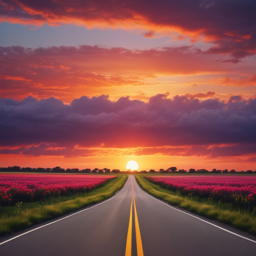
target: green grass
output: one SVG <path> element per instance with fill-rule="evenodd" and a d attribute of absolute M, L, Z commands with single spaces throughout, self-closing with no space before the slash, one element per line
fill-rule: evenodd
<path fill-rule="evenodd" d="M 256 235 L 256 210 L 252 211 L 248 211 L 244 210 L 234 209 L 231 204 L 227 204 L 204 200 L 199 198 L 184 196 L 179 193 L 176 193 L 164 188 L 149 181 L 144 177 L 140 175 L 135 175 L 137 181 L 141 188 L 150 194 L 172 205 L 177 206 L 197 214 L 229 225 L 250 233 Z"/>
<path fill-rule="evenodd" d="M 106 184 L 87 193 L 82 193 L 69 196 L 64 196 L 56 198 L 49 198 L 49 199 L 40 201 L 27 203 L 23 203 L 20 210 L 19 215 L 17 206 L 0 207 L 0 235 L 7 234 L 30 226 L 37 223 L 75 211 L 79 209 L 99 202 L 107 199 L 114 195 L 115 193 L 123 187 L 127 179 L 128 175 L 118 175 L 117 178 L 107 181 Z"/>

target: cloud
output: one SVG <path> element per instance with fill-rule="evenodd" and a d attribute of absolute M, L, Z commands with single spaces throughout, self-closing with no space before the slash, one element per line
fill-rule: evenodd
<path fill-rule="evenodd" d="M 11 97 L 17 99 L 21 99 L 29 95 L 39 98 L 46 98 L 52 96 L 58 97 L 67 101 L 81 95 L 88 94 L 89 90 L 105 87 L 137 86 L 150 85 L 144 80 L 150 78 L 156 78 L 162 75 L 166 76 L 179 75 L 192 75 L 210 73 L 221 73 L 227 68 L 225 64 L 221 64 L 194 47 L 171 47 L 143 50 L 130 50 L 123 48 L 108 48 L 84 45 L 79 47 L 64 47 L 66 46 L 33 49 L 16 46 L 8 47 L 0 47 L 0 56 L 1 60 L 0 75 L 0 92 L 2 97 Z"/>
<path fill-rule="evenodd" d="M 188 157 L 192 156 L 212 158 L 213 159 L 222 158 L 245 157 L 250 160 L 252 157 L 256 157 L 256 144 L 239 144 L 231 145 L 209 146 L 180 146 L 146 147 L 124 148 L 114 148 L 94 147 L 85 148 L 77 146 L 73 147 L 57 147 L 52 144 L 46 143 L 42 143 L 37 145 L 14 147 L 6 147 L 0 148 L 0 154 L 6 155 L 10 154 L 13 155 L 42 156 L 63 156 L 68 158 L 71 157 L 91 157 L 122 156 L 126 155 L 145 156 L 177 156 Z"/>
<path fill-rule="evenodd" d="M 226 60 L 231 62 L 236 63 L 242 58 L 252 55 L 256 53 L 256 33 L 254 28 L 256 21 L 255 13 L 256 11 L 256 5 L 254 0 L 239 0 L 235 1 L 223 0 L 216 0 L 212 1 L 202 0 L 195 0 L 165 1 L 154 0 L 149 2 L 145 0 L 139 1 L 131 0 L 113 1 L 109 0 L 85 1 L 80 0 L 70 1 L 60 1 L 50 0 L 46 1 L 20 0 L 1 0 L 0 5 L 0 19 L 7 22 L 40 25 L 47 23 L 53 26 L 64 24 L 82 24 L 88 27 L 110 27 L 114 28 L 118 27 L 130 29 L 136 28 L 165 33 L 175 31 L 183 35 L 190 37 L 192 42 L 203 39 L 207 42 L 212 42 L 215 44 L 208 52 L 214 54 L 220 54 L 231 55 L 231 58 Z M 152 36 L 149 31 L 146 35 Z"/>
<path fill-rule="evenodd" d="M 234 155 L 246 155 L 255 153 L 256 145 L 256 99 L 243 100 L 240 96 L 232 96 L 227 103 L 216 98 L 200 100 L 186 96 L 176 96 L 170 100 L 166 94 L 160 94 L 150 98 L 148 102 L 137 100 L 132 100 L 128 97 L 123 97 L 113 102 L 105 95 L 89 98 L 85 96 L 74 100 L 68 105 L 55 98 L 51 98 L 39 100 L 32 97 L 19 101 L 8 98 L 0 100 L 0 150 L 2 154 L 64 155 L 69 156 L 99 154 L 97 148 L 104 150 L 116 151 L 130 149 L 136 154 L 154 154 L 158 151 L 167 154 L 192 155 L 205 155 L 211 157 Z"/>
<path fill-rule="evenodd" d="M 209 98 L 214 96 L 215 94 L 215 92 L 212 92 L 210 91 L 206 93 L 189 94 L 184 95 L 189 98 Z"/>
<path fill-rule="evenodd" d="M 149 31 L 143 34 L 145 36 L 143 37 L 149 38 L 153 38 L 155 34 L 155 32 L 153 31 Z"/>
<path fill-rule="evenodd" d="M 246 78 L 241 78 L 235 79 L 231 78 L 228 76 L 224 78 L 219 78 L 215 83 L 219 85 L 230 86 L 242 86 L 240 87 L 249 86 L 256 86 L 256 75 L 251 76 Z"/>
<path fill-rule="evenodd" d="M 245 156 L 250 157 L 256 155 L 256 144 L 236 144 L 234 145 L 230 145 L 208 146 L 196 146 L 164 147 L 156 147 L 140 148 L 135 150 L 134 154 L 138 156 L 157 155 L 181 156 L 205 156 L 211 158 L 217 158 L 236 157 Z"/>

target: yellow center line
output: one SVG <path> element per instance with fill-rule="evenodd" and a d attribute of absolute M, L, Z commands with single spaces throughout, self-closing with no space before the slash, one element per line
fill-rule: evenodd
<path fill-rule="evenodd" d="M 131 256 L 132 254 L 132 224 L 133 202 L 134 204 L 135 222 L 135 232 L 136 236 L 137 252 L 137 256 L 144 256 L 143 250 L 141 237 L 138 219 L 135 201 L 135 194 L 133 186 L 133 178 L 132 181 L 132 188 L 133 194 L 131 203 L 130 214 L 128 229 L 127 236 L 126 247 L 125 256 Z"/>
<path fill-rule="evenodd" d="M 137 252 L 137 256 L 144 256 L 143 250 L 141 237 L 139 225 L 137 213 L 136 209 L 135 198 L 134 199 L 134 204 L 135 220 L 135 224 L 136 236 Z"/>
<path fill-rule="evenodd" d="M 125 256 L 131 256 L 132 254 L 131 255 L 132 251 L 132 208 L 134 196 L 132 198 L 130 212 L 130 216 L 128 229 L 127 238 L 126 245 L 126 249 Z"/>

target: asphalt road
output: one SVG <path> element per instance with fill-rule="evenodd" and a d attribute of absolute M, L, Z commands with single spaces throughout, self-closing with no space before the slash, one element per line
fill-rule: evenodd
<path fill-rule="evenodd" d="M 136 182 L 134 177 L 130 176 L 124 187 L 117 195 L 106 201 L 70 215 L 32 227 L 14 235 L 0 239 L 0 256 L 8 256 L 81 256 L 126 256 L 132 255 L 143 256 L 156 256 L 161 255 L 184 256 L 188 255 L 205 256 L 229 255 L 236 256 L 256 255 L 256 243 L 247 239 L 256 240 L 247 234 L 218 223 L 205 219 L 170 206 L 154 198 L 143 191 Z M 237 235 L 230 233 L 234 231 Z M 131 245 L 131 252 L 128 250 Z M 130 226 L 130 236 L 128 231 Z M 136 207 L 137 216 L 135 212 Z"/>

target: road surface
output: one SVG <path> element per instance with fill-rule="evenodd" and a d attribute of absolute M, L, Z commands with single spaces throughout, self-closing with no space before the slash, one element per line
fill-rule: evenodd
<path fill-rule="evenodd" d="M 226 255 L 239 256 L 256 255 L 256 239 L 247 234 L 225 226 L 216 222 L 211 221 L 170 206 L 155 198 L 149 195 L 140 188 L 133 176 L 130 176 L 122 190 L 115 196 L 97 205 L 90 207 L 69 215 L 32 227 L 14 235 L 5 237 L 0 239 L 0 256 L 72 256 L 144 256 L 162 256 L 166 255 L 179 256 L 206 256 Z"/>

